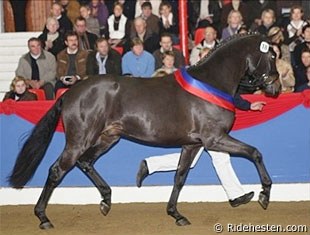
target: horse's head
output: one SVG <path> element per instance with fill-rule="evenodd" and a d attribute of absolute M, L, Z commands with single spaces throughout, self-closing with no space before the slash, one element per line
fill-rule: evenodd
<path fill-rule="evenodd" d="M 260 88 L 264 91 L 267 96 L 277 96 L 281 89 L 281 85 L 279 79 L 279 75 L 276 68 L 276 57 L 275 53 L 270 45 L 267 41 L 264 40 L 259 43 L 259 48 L 257 48 L 257 53 L 253 53 L 248 56 L 247 60 L 248 68 L 248 73 L 254 78 L 251 82 L 252 85 Z"/>

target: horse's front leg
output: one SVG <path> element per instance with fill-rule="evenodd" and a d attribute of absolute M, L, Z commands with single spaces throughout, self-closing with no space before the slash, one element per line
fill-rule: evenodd
<path fill-rule="evenodd" d="M 180 192 L 182 189 L 186 180 L 190 167 L 193 161 L 201 146 L 183 146 L 181 155 L 177 170 L 175 176 L 174 182 L 174 186 L 167 207 L 167 211 L 168 215 L 172 216 L 176 220 L 176 224 L 180 226 L 189 225 L 190 223 L 187 218 L 180 214 L 177 209 L 177 202 Z"/>
<path fill-rule="evenodd" d="M 226 134 L 225 133 L 222 137 L 213 143 L 211 149 L 217 151 L 227 152 L 233 155 L 243 156 L 252 161 L 255 165 L 259 175 L 261 182 L 263 191 L 260 192 L 259 198 L 259 202 L 263 209 L 267 209 L 269 202 L 272 181 L 265 167 L 263 160 L 262 154 L 255 148 L 238 140 L 237 140 Z"/>
<path fill-rule="evenodd" d="M 109 212 L 111 208 L 111 189 L 109 185 L 103 179 L 96 170 L 93 165 L 93 163 L 90 163 L 86 161 L 80 161 L 80 159 L 77 163 L 78 168 L 92 181 L 100 193 L 102 198 L 102 200 L 100 203 L 100 210 L 102 214 L 106 216 Z"/>

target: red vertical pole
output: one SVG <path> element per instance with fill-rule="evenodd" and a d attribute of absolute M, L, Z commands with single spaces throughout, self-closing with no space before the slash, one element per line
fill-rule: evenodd
<path fill-rule="evenodd" d="M 187 0 L 179 0 L 178 4 L 179 6 L 179 27 L 180 43 L 181 49 L 185 58 L 186 63 L 188 63 L 189 59 L 188 50 L 188 35 L 187 10 Z"/>

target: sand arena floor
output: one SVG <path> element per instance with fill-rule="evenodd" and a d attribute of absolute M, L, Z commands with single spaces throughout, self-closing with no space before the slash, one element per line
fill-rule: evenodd
<path fill-rule="evenodd" d="M 109 215 L 105 217 L 101 213 L 98 205 L 49 205 L 47 209 L 47 214 L 55 228 L 50 230 L 40 230 L 38 226 L 40 221 L 34 216 L 33 211 L 34 205 L 20 206 L 0 206 L 1 218 L 0 235 L 87 235 L 92 234 L 99 235 L 159 235 L 201 235 L 226 234 L 310 234 L 310 201 L 305 202 L 271 202 L 269 206 L 268 210 L 264 211 L 256 201 L 236 208 L 231 208 L 228 203 L 179 203 L 179 211 L 189 219 L 193 223 L 189 226 L 181 227 L 176 226 L 173 219 L 166 214 L 166 203 L 145 203 L 113 204 Z M 240 224 L 246 225 L 281 225 L 284 229 L 288 225 L 308 225 L 308 232 L 303 232 L 227 232 L 228 226 L 236 225 L 240 227 Z M 223 227 L 223 233 L 218 233 L 214 232 L 214 224 L 220 223 Z"/>

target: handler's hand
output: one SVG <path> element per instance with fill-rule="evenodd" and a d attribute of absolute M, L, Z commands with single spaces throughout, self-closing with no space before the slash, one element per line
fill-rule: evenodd
<path fill-rule="evenodd" d="M 261 101 L 257 101 L 252 103 L 251 104 L 250 109 L 254 111 L 262 111 L 263 108 L 266 103 L 267 102 Z"/>

